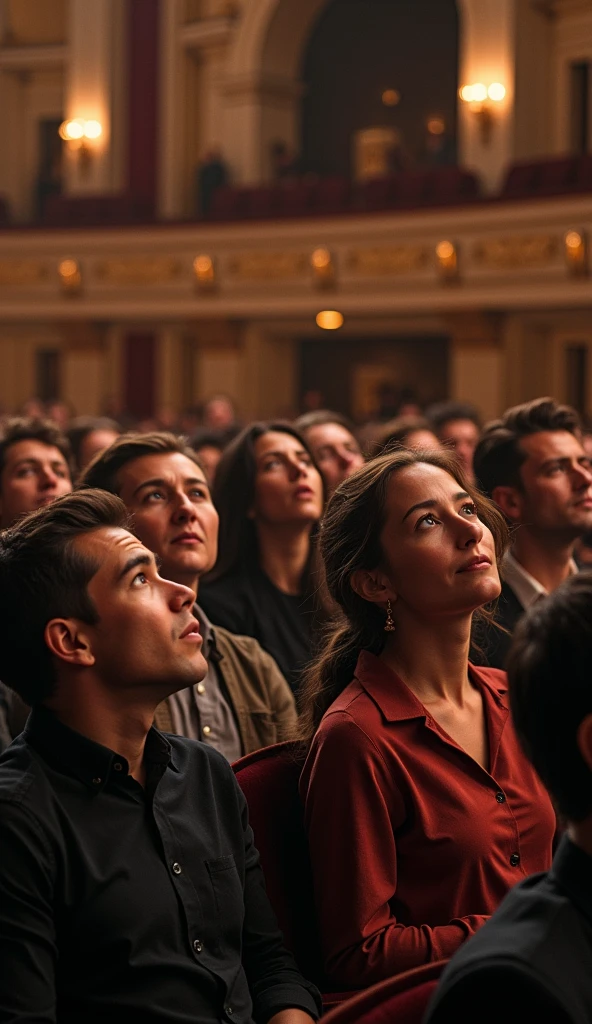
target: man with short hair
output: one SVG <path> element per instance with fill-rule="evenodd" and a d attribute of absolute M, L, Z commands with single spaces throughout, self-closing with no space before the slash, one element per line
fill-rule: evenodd
<path fill-rule="evenodd" d="M 514 887 L 489 921 L 455 955 L 445 971 L 425 1024 L 468 1024 L 478 1020 L 480 1024 L 523 1024 L 536 1021 L 555 1024 L 584 1024 L 592 1019 L 592 690 L 589 679 L 592 660 L 592 575 L 583 573 L 573 577 L 528 611 L 517 628 L 508 663 L 509 689 L 514 724 L 525 751 L 551 795 L 567 827 L 549 872 L 532 876 Z"/>
<path fill-rule="evenodd" d="M 318 1015 L 318 993 L 302 977 L 285 949 L 266 895 L 244 799 L 227 761 L 209 746 L 173 736 L 166 737 L 151 727 L 156 706 L 173 691 L 195 685 L 207 672 L 191 589 L 160 577 L 154 556 L 128 529 L 128 512 L 120 499 L 101 490 L 70 494 L 28 516 L 0 537 L 0 674 L 33 708 L 25 730 L 0 759 L 0 1020 L 44 1024 L 102 1024 L 109 1020 L 138 1024 L 260 1024 L 310 1024 Z"/>
<path fill-rule="evenodd" d="M 525 610 L 555 589 L 571 574 L 578 571 L 572 556 L 576 539 L 592 528 L 592 475 L 589 458 L 581 443 L 579 418 L 574 410 L 549 398 L 541 398 L 507 410 L 502 418 L 489 424 L 485 429 L 475 452 L 475 470 L 480 486 L 500 507 L 513 530 L 513 544 L 502 565 L 503 587 L 496 613 L 497 622 L 508 632 L 491 629 L 484 648 L 488 664 L 503 668 L 514 628 Z"/>
<path fill-rule="evenodd" d="M 67 439 L 52 421 L 33 417 L 15 417 L 6 423 L 0 439 L 0 530 L 9 527 L 23 515 L 47 504 L 72 490 L 72 461 L 70 445 Z M 16 696 L 8 691 L 0 681 L 0 752 L 11 742 L 11 738 L 19 732 L 24 724 L 28 710 Z"/>
<path fill-rule="evenodd" d="M 200 578 L 214 566 L 217 556 L 218 514 L 212 502 L 207 478 L 193 450 L 179 437 L 163 432 L 150 434 L 124 435 L 93 461 L 79 482 L 81 487 L 98 487 L 120 496 L 133 516 L 135 535 L 158 557 L 165 577 L 189 587 L 197 597 Z M 296 709 L 292 692 L 272 657 L 253 638 L 238 636 L 210 622 L 198 604 L 193 611 L 201 625 L 208 670 L 206 677 L 195 685 L 172 693 L 157 711 L 156 723 L 164 732 L 172 732 L 209 743 L 232 761 L 251 751 L 293 737 L 296 729 Z"/>
<path fill-rule="evenodd" d="M 355 435 L 353 426 L 345 416 L 329 410 L 315 410 L 299 417 L 294 423 L 294 427 L 302 434 L 311 450 L 325 483 L 327 497 L 330 497 L 339 484 L 364 464 L 365 459 Z"/>
<path fill-rule="evenodd" d="M 475 478 L 473 462 L 475 449 L 478 443 L 481 431 L 481 421 L 476 408 L 467 402 L 447 401 L 435 404 L 428 409 L 426 415 L 441 443 L 454 451 L 469 481 L 473 483 Z"/>
<path fill-rule="evenodd" d="M 15 418 L 6 423 L 0 442 L 0 530 L 10 526 L 22 515 L 49 503 L 58 497 L 72 490 L 72 470 L 70 446 L 66 438 L 53 422 L 41 419 Z"/>

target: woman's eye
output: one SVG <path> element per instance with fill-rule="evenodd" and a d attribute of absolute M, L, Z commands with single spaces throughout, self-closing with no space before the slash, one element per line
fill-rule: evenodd
<path fill-rule="evenodd" d="M 469 502 L 470 503 L 465 503 L 462 507 L 461 511 L 465 511 L 470 515 L 477 515 L 477 508 L 473 503 Z"/>
<path fill-rule="evenodd" d="M 148 493 L 146 496 L 146 501 L 155 500 L 159 500 L 164 498 L 164 493 L 156 490 Z"/>
<path fill-rule="evenodd" d="M 435 517 L 432 513 L 428 513 L 428 514 L 424 516 L 418 521 L 417 528 L 421 528 L 424 524 L 430 526 L 435 525 L 437 521 Z"/>
<path fill-rule="evenodd" d="M 264 464 L 264 469 L 267 470 L 273 469 L 277 468 L 280 464 L 280 461 L 277 459 L 273 459 Z"/>

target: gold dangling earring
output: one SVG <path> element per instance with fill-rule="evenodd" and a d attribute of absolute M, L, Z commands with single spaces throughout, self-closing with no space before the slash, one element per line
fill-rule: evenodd
<path fill-rule="evenodd" d="M 387 600 L 387 616 L 386 621 L 384 627 L 384 631 L 388 632 L 392 632 L 396 629 L 394 621 L 392 615 L 392 608 L 390 600 Z"/>

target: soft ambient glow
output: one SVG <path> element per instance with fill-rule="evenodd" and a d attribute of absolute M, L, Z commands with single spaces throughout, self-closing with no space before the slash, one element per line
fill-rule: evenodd
<path fill-rule="evenodd" d="M 495 102 L 501 102 L 505 98 L 506 94 L 506 89 L 501 83 L 497 82 L 498 83 L 492 83 L 487 90 L 487 94 L 490 99 Z"/>
<path fill-rule="evenodd" d="M 435 135 L 440 135 L 444 134 L 446 126 L 443 118 L 439 116 L 429 117 L 427 124 L 427 129 L 430 134 Z"/>
<path fill-rule="evenodd" d="M 455 250 L 453 244 L 448 241 L 441 241 L 436 248 L 436 254 L 438 259 L 442 261 L 450 260 L 454 256 Z"/>
<path fill-rule="evenodd" d="M 316 315 L 316 323 L 319 328 L 326 330 L 334 330 L 340 328 L 344 321 L 344 317 L 340 312 L 333 310 L 323 310 Z"/>
<path fill-rule="evenodd" d="M 318 248 L 311 254 L 311 264 L 316 269 L 325 269 L 331 262 L 331 254 L 326 248 Z"/>
<path fill-rule="evenodd" d="M 582 237 L 577 231 L 571 231 L 566 234 L 565 241 L 566 246 L 570 249 L 575 250 L 579 249 L 582 245 L 583 241 Z"/>
<path fill-rule="evenodd" d="M 460 90 L 459 94 L 461 99 L 465 102 L 472 102 L 474 98 L 473 94 L 474 86 L 470 85 L 464 85 Z"/>
<path fill-rule="evenodd" d="M 95 140 L 101 136 L 103 131 L 101 123 L 97 120 L 92 119 L 88 121 L 80 118 L 64 120 L 59 128 L 59 134 L 62 139 L 66 141 L 78 141 L 84 138 Z"/>
<path fill-rule="evenodd" d="M 400 94 L 398 90 L 394 89 L 386 89 L 382 94 L 382 103 L 386 106 L 396 106 L 400 101 Z"/>
<path fill-rule="evenodd" d="M 211 257 L 204 254 L 195 258 L 194 263 L 194 268 L 197 275 L 207 275 L 212 271 L 213 265 Z"/>
<path fill-rule="evenodd" d="M 102 125 L 96 120 L 90 120 L 86 122 L 84 129 L 84 133 L 85 137 L 91 139 L 95 139 L 99 137 L 102 133 Z"/>
<path fill-rule="evenodd" d="M 62 278 L 71 278 L 77 275 L 79 271 L 78 263 L 72 259 L 65 259 L 60 262 L 58 270 L 59 274 Z"/>
<path fill-rule="evenodd" d="M 477 83 L 472 86 L 472 101 L 477 103 L 485 101 L 487 98 L 487 89 L 485 85 L 481 83 Z"/>

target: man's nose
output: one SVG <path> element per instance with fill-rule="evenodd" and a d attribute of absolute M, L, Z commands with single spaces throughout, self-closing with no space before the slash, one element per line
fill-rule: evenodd
<path fill-rule="evenodd" d="M 167 585 L 171 587 L 170 604 L 171 611 L 180 611 L 186 608 L 191 608 L 195 601 L 195 594 L 190 588 L 183 585 L 174 583 L 167 581 Z"/>
<path fill-rule="evenodd" d="M 50 466 L 43 466 L 41 470 L 40 479 L 41 485 L 46 488 L 51 487 L 55 487 L 57 484 L 58 478 L 56 474 Z"/>
<path fill-rule="evenodd" d="M 195 508 L 190 498 L 184 493 L 180 493 L 176 498 L 175 511 L 175 516 L 183 520 L 195 518 Z"/>

